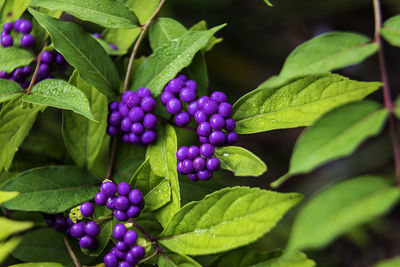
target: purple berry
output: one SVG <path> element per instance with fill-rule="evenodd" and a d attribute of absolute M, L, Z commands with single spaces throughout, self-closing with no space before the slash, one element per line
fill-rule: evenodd
<path fill-rule="evenodd" d="M 187 110 L 188 108 L 188 113 L 193 116 L 194 116 L 194 115 L 199 109 L 198 104 L 197 106 L 197 101 L 193 101 L 193 102 L 189 104 Z"/>
<path fill-rule="evenodd" d="M 60 215 L 58 215 L 55 219 L 54 223 L 54 227 L 57 232 L 64 232 L 66 228 L 67 227 L 65 218 Z"/>
<path fill-rule="evenodd" d="M 92 221 L 85 223 L 85 231 L 86 235 L 94 237 L 98 235 L 100 233 L 100 229 L 96 222 Z"/>
<path fill-rule="evenodd" d="M 205 102 L 210 100 L 208 96 L 204 96 L 200 97 L 197 101 L 199 108 L 200 108 L 202 109 L 205 103 Z"/>
<path fill-rule="evenodd" d="M 129 107 L 127 108 L 132 108 L 139 105 L 140 101 L 140 98 L 135 92 L 131 91 L 126 91 L 122 96 L 122 101 Z"/>
<path fill-rule="evenodd" d="M 184 74 L 180 74 L 175 78 L 182 80 L 184 82 L 188 81 L 187 80 L 187 76 Z"/>
<path fill-rule="evenodd" d="M 128 106 L 125 103 L 121 102 L 119 104 L 119 108 L 118 110 L 121 115 L 121 116 L 126 117 L 128 116 L 129 110 Z"/>
<path fill-rule="evenodd" d="M 122 141 L 127 144 L 130 144 L 129 135 L 130 134 L 123 134 L 122 137 Z"/>
<path fill-rule="evenodd" d="M 67 65 L 67 62 L 63 56 L 59 53 L 57 53 L 56 56 L 56 63 L 61 66 L 63 66 Z"/>
<path fill-rule="evenodd" d="M 118 129 L 115 127 L 110 125 L 110 126 L 107 127 L 107 132 L 110 136 L 114 136 L 118 134 Z"/>
<path fill-rule="evenodd" d="M 156 102 L 152 97 L 148 96 L 150 97 L 146 97 L 142 98 L 141 102 L 140 103 L 141 108 L 146 112 L 152 112 L 154 109 L 156 105 Z"/>
<path fill-rule="evenodd" d="M 234 120 L 231 118 L 229 118 L 225 120 L 225 129 L 228 131 L 232 131 L 236 128 L 236 124 Z"/>
<path fill-rule="evenodd" d="M 213 145 L 209 144 L 202 144 L 200 147 L 200 152 L 201 156 L 206 157 L 204 158 L 209 158 L 214 154 L 215 150 Z"/>
<path fill-rule="evenodd" d="M 32 29 L 32 24 L 31 22 L 27 20 L 23 20 L 18 26 L 18 32 L 23 33 L 30 33 Z"/>
<path fill-rule="evenodd" d="M 110 250 L 110 252 L 116 255 L 119 259 L 123 260 L 126 256 L 126 252 L 119 251 L 118 249 L 114 248 Z"/>
<path fill-rule="evenodd" d="M 198 179 L 203 180 L 209 180 L 212 176 L 212 172 L 206 169 L 201 171 L 200 171 L 197 173 L 198 177 Z"/>
<path fill-rule="evenodd" d="M 13 77 L 15 81 L 20 82 L 24 79 L 23 69 L 21 68 L 16 68 L 13 72 Z"/>
<path fill-rule="evenodd" d="M 109 103 L 108 107 L 109 111 L 117 111 L 119 106 L 118 102 L 117 101 L 113 101 Z"/>
<path fill-rule="evenodd" d="M 45 63 L 52 63 L 54 60 L 54 56 L 52 52 L 50 51 L 43 51 L 41 54 L 41 61 Z"/>
<path fill-rule="evenodd" d="M 118 50 L 118 47 L 114 44 L 109 44 L 109 47 L 113 50 Z"/>
<path fill-rule="evenodd" d="M 131 189 L 129 184 L 126 182 L 121 182 L 117 187 L 117 191 L 120 196 L 123 196 L 128 195 Z"/>
<path fill-rule="evenodd" d="M 5 35 L 1 36 L 1 40 L 0 41 L 2 46 L 5 47 L 9 47 L 13 45 L 13 38 L 12 36 L 8 34 L 3 34 Z"/>
<path fill-rule="evenodd" d="M 195 112 L 194 117 L 195 121 L 199 124 L 202 122 L 204 122 L 208 120 L 208 117 L 206 113 L 202 110 L 199 110 Z"/>
<path fill-rule="evenodd" d="M 188 125 L 190 122 L 190 115 L 186 112 L 182 112 L 178 114 L 177 114 L 174 119 L 177 126 L 182 127 Z"/>
<path fill-rule="evenodd" d="M 200 136 L 205 136 L 205 137 L 209 135 L 211 133 L 212 129 L 209 122 L 203 121 L 205 122 L 201 122 L 198 126 L 197 130 L 197 134 Z"/>
<path fill-rule="evenodd" d="M 0 79 L 6 79 L 10 78 L 11 75 L 9 73 L 2 71 L 0 71 Z"/>
<path fill-rule="evenodd" d="M 30 34 L 24 34 L 21 38 L 21 46 L 25 48 L 34 45 L 35 41 L 35 38 Z"/>
<path fill-rule="evenodd" d="M 133 257 L 137 259 L 140 259 L 144 257 L 145 253 L 145 252 L 144 248 L 138 245 L 136 245 L 132 247 L 130 251 L 131 252 Z"/>
<path fill-rule="evenodd" d="M 30 76 L 28 75 L 32 74 L 32 68 L 29 66 L 24 66 L 23 68 L 23 72 L 24 76 Z"/>
<path fill-rule="evenodd" d="M 189 148 L 187 146 L 183 146 L 179 148 L 176 153 L 176 158 L 177 156 L 178 161 L 182 161 L 186 159 L 187 159 L 188 155 Z"/>
<path fill-rule="evenodd" d="M 175 78 L 170 81 L 167 86 L 169 91 L 175 94 L 180 92 L 184 85 L 184 83 L 181 79 Z"/>
<path fill-rule="evenodd" d="M 138 87 L 137 94 L 138 94 L 140 98 L 148 97 L 152 96 L 152 95 L 151 91 L 147 88 L 143 87 L 139 88 Z"/>
<path fill-rule="evenodd" d="M 207 169 L 211 171 L 217 171 L 220 167 L 220 162 L 218 158 L 214 157 L 208 159 L 206 165 L 207 165 Z"/>
<path fill-rule="evenodd" d="M 129 199 L 132 204 L 136 205 L 140 204 L 140 203 L 143 199 L 143 195 L 141 191 L 137 189 L 132 189 L 130 193 L 129 194 Z"/>
<path fill-rule="evenodd" d="M 118 210 L 126 211 L 128 209 L 129 205 L 129 201 L 127 197 L 125 196 L 118 196 L 115 200 L 115 208 Z"/>
<path fill-rule="evenodd" d="M 186 174 L 193 172 L 194 168 L 193 170 L 193 164 L 192 160 L 188 159 L 184 160 L 182 164 L 183 168 L 183 173 Z"/>
<path fill-rule="evenodd" d="M 185 87 L 180 92 L 180 99 L 183 101 L 188 103 L 193 101 L 196 97 L 196 90 L 194 89 L 189 88 Z"/>
<path fill-rule="evenodd" d="M 218 103 L 226 102 L 227 101 L 227 97 L 224 93 L 219 91 L 216 91 L 211 94 L 210 99 Z"/>
<path fill-rule="evenodd" d="M 93 33 L 92 35 L 93 37 L 101 39 L 102 37 L 100 33 Z"/>
<path fill-rule="evenodd" d="M 153 114 L 151 113 L 149 113 L 145 115 L 143 119 L 143 125 L 148 129 L 155 129 L 157 126 L 158 121 L 157 117 Z"/>
<path fill-rule="evenodd" d="M 226 118 L 231 117 L 233 112 L 233 108 L 232 105 L 226 102 L 222 102 L 224 103 L 220 103 L 218 107 L 218 113 L 224 117 Z"/>
<path fill-rule="evenodd" d="M 117 187 L 114 183 L 110 181 L 105 181 L 107 182 L 103 182 L 101 186 L 101 191 L 105 196 L 109 198 L 110 197 L 114 196 L 116 192 L 117 188 Z"/>
<path fill-rule="evenodd" d="M 70 231 L 71 236 L 75 237 L 76 238 L 80 238 L 85 235 L 84 225 L 79 223 L 75 223 L 77 224 L 72 225 Z"/>
<path fill-rule="evenodd" d="M 116 224 L 113 229 L 113 237 L 118 240 L 123 240 L 125 235 L 127 231 L 125 226 L 122 224 Z"/>
<path fill-rule="evenodd" d="M 136 266 L 138 264 L 139 260 L 133 257 L 133 254 L 130 252 L 129 251 L 126 255 L 125 260 L 131 264 L 132 266 Z"/>
<path fill-rule="evenodd" d="M 196 157 L 193 161 L 193 167 L 195 171 L 197 171 L 204 170 L 206 166 L 206 160 L 204 158 L 200 157 Z"/>
<path fill-rule="evenodd" d="M 187 82 L 186 80 L 185 87 L 196 91 L 197 89 L 197 84 L 196 82 L 192 80 L 188 80 Z"/>
<path fill-rule="evenodd" d="M 115 218 L 120 221 L 125 221 L 129 219 L 126 213 L 126 212 L 119 210 L 115 210 L 114 213 Z"/>
<path fill-rule="evenodd" d="M 182 107 L 181 101 L 179 99 L 175 98 L 174 98 L 169 101 L 168 102 L 166 108 L 167 106 L 167 111 L 171 114 L 177 114 L 181 111 Z"/>
<path fill-rule="evenodd" d="M 139 216 L 141 211 L 142 210 L 138 207 L 133 205 L 129 207 L 126 212 L 129 218 L 135 218 Z"/>
<path fill-rule="evenodd" d="M 195 181 L 199 180 L 198 177 L 197 173 L 190 173 L 192 174 L 188 174 L 189 179 L 193 181 Z"/>
<path fill-rule="evenodd" d="M 144 131 L 144 128 L 142 124 L 138 122 L 136 122 L 132 124 L 131 128 L 131 132 L 137 135 L 141 135 Z"/>
<path fill-rule="evenodd" d="M 41 63 L 38 69 L 38 77 L 42 78 L 48 75 L 50 71 L 50 66 L 46 63 Z"/>
<path fill-rule="evenodd" d="M 104 256 L 104 261 L 105 267 L 118 267 L 118 259 L 116 255 L 112 253 L 109 253 Z"/>
<path fill-rule="evenodd" d="M 96 193 L 96 194 L 94 198 L 95 203 L 98 205 L 105 205 L 107 201 L 107 197 L 101 192 L 100 192 Z"/>
<path fill-rule="evenodd" d="M 109 116 L 109 120 L 108 120 L 110 125 L 117 126 L 119 126 L 121 121 L 121 114 L 117 111 L 113 111 Z"/>
<path fill-rule="evenodd" d="M 120 127 L 121 131 L 126 132 L 130 132 L 131 127 L 132 123 L 131 119 L 129 118 L 131 117 L 126 117 L 122 119 Z"/>
<path fill-rule="evenodd" d="M 218 109 L 218 105 L 217 102 L 216 102 L 212 100 L 207 100 L 209 101 L 205 101 L 202 107 L 203 111 L 208 115 L 210 115 L 216 113 Z"/>
<path fill-rule="evenodd" d="M 212 145 L 217 146 L 221 146 L 225 144 L 225 138 L 226 140 L 225 133 L 221 131 L 216 130 L 218 131 L 213 131 L 209 136 L 209 141 Z"/>
<path fill-rule="evenodd" d="M 168 104 L 166 103 L 170 102 L 168 101 L 174 98 L 174 94 L 168 91 L 164 91 L 161 96 L 161 102 L 164 106 Z"/>
<path fill-rule="evenodd" d="M 224 128 L 225 126 L 225 119 L 219 114 L 216 114 L 212 115 L 209 121 L 211 126 L 214 130 L 220 130 Z"/>
<path fill-rule="evenodd" d="M 3 26 L 4 32 L 6 33 L 10 33 L 13 27 L 13 23 L 9 22 L 6 22 Z"/>
<path fill-rule="evenodd" d="M 229 132 L 227 135 L 226 139 L 226 143 L 229 145 L 231 145 L 237 142 L 238 136 L 235 132 Z"/>
<path fill-rule="evenodd" d="M 141 140 L 140 136 L 137 135 L 133 133 L 129 133 L 129 142 L 133 144 L 140 144 Z"/>
<path fill-rule="evenodd" d="M 199 140 L 202 144 L 206 143 L 209 143 L 209 141 L 208 137 L 199 136 Z"/>
<path fill-rule="evenodd" d="M 20 24 L 25 20 L 23 19 L 19 18 L 21 19 L 17 19 L 14 23 L 13 27 L 15 31 L 19 32 L 19 28 Z"/>
<path fill-rule="evenodd" d="M 85 202 L 81 205 L 80 210 L 81 212 L 84 217 L 91 217 L 93 215 L 94 211 L 94 207 L 92 203 L 90 202 Z"/>
<path fill-rule="evenodd" d="M 129 112 L 129 118 L 134 122 L 138 122 L 142 120 L 144 116 L 144 112 L 142 108 L 138 107 L 133 107 Z"/>
<path fill-rule="evenodd" d="M 152 130 L 147 130 L 142 134 L 141 138 L 141 142 L 146 145 L 149 144 L 151 144 L 155 142 L 157 137 L 155 132 Z"/>
<path fill-rule="evenodd" d="M 117 241 L 115 246 L 119 251 L 123 251 L 125 252 L 129 250 L 129 247 L 125 242 L 121 241 Z"/>
<path fill-rule="evenodd" d="M 188 158 L 193 160 L 194 159 L 199 155 L 199 151 L 200 153 L 199 147 L 195 146 L 190 146 L 188 152 Z"/>
<path fill-rule="evenodd" d="M 79 240 L 79 244 L 81 248 L 83 248 L 88 249 L 93 247 L 95 243 L 95 242 L 91 236 L 86 235 L 84 236 Z"/>
<path fill-rule="evenodd" d="M 135 230 L 131 230 L 127 231 L 124 237 L 124 243 L 129 244 L 127 245 L 132 245 L 137 241 L 138 235 Z"/>
<path fill-rule="evenodd" d="M 177 164 L 177 172 L 182 173 L 180 174 L 184 174 L 183 161 L 179 161 Z"/>
<path fill-rule="evenodd" d="M 20 83 L 21 88 L 25 89 L 29 87 L 30 82 L 26 81 Z"/>

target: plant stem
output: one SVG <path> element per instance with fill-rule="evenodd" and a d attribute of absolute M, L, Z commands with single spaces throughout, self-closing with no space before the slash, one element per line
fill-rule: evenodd
<path fill-rule="evenodd" d="M 108 168 L 106 176 L 106 179 L 110 179 L 111 176 L 113 171 L 113 168 L 115 160 L 117 144 L 117 138 L 115 137 L 113 137 L 111 151 L 110 159 Z"/>
<path fill-rule="evenodd" d="M 79 261 L 77 257 L 71 247 L 68 240 L 66 235 L 64 234 L 63 236 L 64 242 L 69 254 L 73 261 L 76 267 L 82 267 L 82 266 Z"/>
<path fill-rule="evenodd" d="M 157 239 L 153 237 L 148 233 L 139 225 L 134 221 L 133 220 L 129 220 L 130 224 L 131 222 L 135 228 L 140 232 L 150 241 L 154 241 Z"/>
<path fill-rule="evenodd" d="M 129 82 L 129 78 L 132 70 L 133 62 L 135 58 L 138 49 L 151 23 L 155 18 L 160 11 L 165 2 L 165 0 L 161 0 L 157 8 L 152 15 L 142 27 L 142 29 L 137 41 L 136 42 L 132 51 L 129 62 L 125 78 L 124 83 L 123 91 L 126 92 L 128 88 Z"/>
<path fill-rule="evenodd" d="M 373 0 L 373 4 L 375 21 L 375 34 L 374 41 L 378 46 L 378 53 L 379 65 L 381 77 L 383 84 L 383 94 L 385 107 L 388 111 L 390 113 L 389 124 L 393 150 L 396 172 L 397 183 L 400 188 L 400 150 L 399 143 L 397 139 L 396 129 L 395 124 L 395 120 L 393 116 L 393 103 L 390 92 L 390 86 L 385 59 L 384 50 L 380 33 L 382 22 L 380 0 Z"/>
<path fill-rule="evenodd" d="M 147 257 L 141 260 L 140 260 L 138 264 L 139 264 L 143 263 L 152 258 L 156 255 L 159 254 L 159 251 L 156 249 L 154 253 Z"/>
<path fill-rule="evenodd" d="M 46 41 L 43 48 L 37 57 L 37 62 L 34 73 L 33 74 L 31 81 L 28 88 L 27 89 L 26 94 L 30 94 L 31 91 L 37 77 L 38 72 L 41 61 L 41 56 L 42 52 L 46 49 L 47 45 L 47 43 Z"/>

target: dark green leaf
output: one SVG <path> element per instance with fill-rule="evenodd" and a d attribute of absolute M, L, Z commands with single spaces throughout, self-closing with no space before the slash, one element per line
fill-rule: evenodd
<path fill-rule="evenodd" d="M 0 79 L 0 103 L 10 100 L 22 95 L 23 91 L 24 92 L 18 84 L 18 83 L 8 80 L 4 79 Z"/>
<path fill-rule="evenodd" d="M 75 72 L 69 82 L 74 85 L 84 92 L 89 99 L 90 107 L 94 117 L 97 122 L 91 121 L 70 111 L 63 111 L 63 136 L 66 147 L 71 156 L 77 165 L 83 168 L 91 169 L 100 151 L 103 140 L 106 132 L 107 122 L 107 98 L 101 94 L 93 87 L 83 81 L 79 75 Z"/>
<path fill-rule="evenodd" d="M 397 202 L 400 198 L 400 190 L 392 186 L 390 182 L 381 177 L 369 176 L 360 177 L 340 182 L 328 188 L 311 199 L 300 211 L 296 218 L 288 245 L 288 249 L 295 250 L 310 248 L 319 248 L 328 244 L 337 237 L 342 234 L 358 225 L 369 221 L 389 211 Z"/>
<path fill-rule="evenodd" d="M 52 262 L 40 262 L 36 263 L 23 263 L 10 266 L 11 267 L 63 267 L 64 265 L 58 263 Z"/>
<path fill-rule="evenodd" d="M 378 82 L 358 82 L 336 74 L 328 74 L 326 75 L 305 77 L 292 82 L 284 86 L 275 88 L 268 88 L 261 87 L 245 95 L 235 103 L 233 116 L 237 125 L 236 132 L 242 134 L 254 133 L 276 129 L 291 128 L 310 125 L 320 116 L 331 109 L 349 102 L 362 99 L 369 94 L 378 89 L 382 84 Z"/>
<path fill-rule="evenodd" d="M 165 44 L 175 39 L 177 39 L 187 32 L 187 29 L 181 24 L 175 20 L 168 18 L 160 18 L 150 26 L 149 33 L 150 44 L 153 51 Z"/>
<path fill-rule="evenodd" d="M 69 22 L 65 22 L 57 20 L 35 10 L 29 9 L 31 13 L 41 25 L 47 30 L 51 37 L 56 49 L 61 53 L 72 66 L 76 68 L 83 79 L 87 82 L 95 87 L 104 94 L 108 96 L 113 96 L 119 89 L 119 76 L 115 66 L 107 54 L 98 42 L 91 36 L 76 24 Z"/>
<path fill-rule="evenodd" d="M 188 79 L 196 81 L 197 85 L 197 96 L 202 96 L 207 95 L 208 91 L 209 84 L 207 66 L 204 56 L 202 52 L 198 52 L 194 57 L 192 63 L 182 71 L 187 75 Z"/>
<path fill-rule="evenodd" d="M 99 189 L 99 181 L 92 175 L 88 172 L 78 168 L 70 166 L 51 166 L 32 169 L 24 172 L 20 174 L 2 186 L 0 190 L 5 191 L 16 191 L 21 193 L 17 197 L 2 204 L 5 208 L 27 211 L 39 211 L 51 213 L 58 213 L 66 210 L 85 201 L 92 199 Z"/>
<path fill-rule="evenodd" d="M 267 167 L 265 163 L 259 158 L 255 155 L 249 151 L 243 148 L 235 146 L 225 146 L 227 147 L 216 148 L 215 154 L 219 159 L 221 163 L 222 168 L 233 172 L 235 176 L 259 176 L 267 171 Z"/>
<path fill-rule="evenodd" d="M 158 265 L 160 267 L 201 267 L 201 265 L 188 256 L 176 254 L 174 253 L 169 252 L 167 253 L 163 253 L 163 254 L 159 256 Z"/>
<path fill-rule="evenodd" d="M 187 32 L 177 39 L 175 39 L 164 45 L 158 49 L 141 65 L 137 71 L 133 86 L 133 88 L 146 87 L 150 89 L 153 92 L 154 96 L 158 96 L 161 92 L 164 86 L 168 81 L 176 76 L 181 69 L 189 65 L 197 52 L 206 45 L 210 37 L 225 25 L 221 25 L 206 31 Z"/>
<path fill-rule="evenodd" d="M 26 230 L 30 228 L 34 225 L 32 222 L 26 221 L 16 221 L 8 219 L 4 217 L 0 217 L 0 241 L 4 240 L 5 239 L 9 236 L 16 233 Z"/>
<path fill-rule="evenodd" d="M 82 20 L 93 22 L 107 28 L 130 28 L 135 27 L 138 21 L 134 13 L 127 8 L 124 4 L 119 1 L 109 0 L 103 0 L 100 2 L 97 0 L 87 0 L 83 1 L 79 0 L 33 0 L 30 6 L 37 7 L 41 7 L 52 10 L 62 10 Z"/>
<path fill-rule="evenodd" d="M 382 109 L 379 104 L 369 101 L 351 103 L 333 110 L 323 116 L 305 131 L 298 140 L 291 159 L 289 172 L 271 184 L 274 186 L 278 186 L 290 177 L 297 174 L 306 173 L 329 161 L 339 158 L 351 155 L 363 141 L 370 137 L 378 134 L 382 129 L 388 115 L 387 109 Z"/>
<path fill-rule="evenodd" d="M 22 101 L 34 104 L 49 106 L 55 107 L 60 109 L 71 110 L 88 118 L 88 119 L 95 120 L 91 112 L 89 102 L 86 96 L 82 91 L 75 87 L 62 80 L 52 79 L 48 79 L 40 82 L 33 86 L 32 90 L 30 94 L 26 94 L 22 97 Z"/>
<path fill-rule="evenodd" d="M 279 75 L 271 78 L 259 86 L 269 88 L 279 86 L 292 79 L 311 74 L 322 74 L 337 69 L 359 63 L 376 52 L 378 47 L 376 43 L 372 43 L 368 37 L 359 34 L 347 32 L 330 32 L 316 37 L 298 46 L 287 58 Z"/>
<path fill-rule="evenodd" d="M 28 65 L 36 58 L 32 55 L 32 53 L 24 49 L 21 49 L 13 47 L 8 47 L 6 48 L 0 48 L 0 71 L 11 72 L 12 72 L 15 68 L 23 66 Z"/>
<path fill-rule="evenodd" d="M 22 108 L 20 99 L 18 98 L 6 103 L 2 108 L 0 112 L 0 171 L 4 168 L 8 170 L 15 154 L 25 138 L 28 134 L 34 122 L 39 111 L 43 111 L 46 107 L 35 105 L 31 107 Z"/>
<path fill-rule="evenodd" d="M 295 193 L 278 193 L 257 188 L 240 187 L 226 188 L 206 196 L 203 200 L 196 202 L 192 202 L 186 205 L 177 213 L 159 236 L 167 239 L 159 241 L 160 243 L 170 249 L 180 254 L 198 255 L 216 253 L 228 250 L 248 244 L 256 240 L 272 229 L 285 213 L 292 207 L 301 201 L 302 195 Z"/>
<path fill-rule="evenodd" d="M 400 257 L 396 257 L 394 258 L 382 261 L 374 265 L 374 267 L 396 267 L 400 266 Z"/>
<path fill-rule="evenodd" d="M 381 30 L 381 34 L 388 42 L 394 46 L 396 46 L 400 47 L 400 15 L 397 15 L 385 21 Z"/>
<path fill-rule="evenodd" d="M 175 214 L 180 208 L 180 192 L 178 176 L 176 167 L 177 163 L 175 152 L 177 151 L 177 137 L 174 128 L 168 124 L 158 126 L 157 137 L 157 141 L 155 144 L 148 146 L 147 155 L 151 165 L 151 169 L 154 174 L 160 177 L 165 177 L 168 181 L 171 187 L 171 201 L 156 212 L 156 219 L 165 227 Z"/>

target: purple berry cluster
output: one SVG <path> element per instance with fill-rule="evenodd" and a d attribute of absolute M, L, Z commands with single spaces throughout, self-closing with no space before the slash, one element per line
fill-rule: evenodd
<path fill-rule="evenodd" d="M 62 214 L 52 214 L 42 213 L 43 219 L 44 219 L 46 224 L 50 227 L 54 227 L 54 228 L 57 232 L 61 232 L 69 234 L 70 233 L 70 229 L 71 227 L 74 223 L 71 219 L 67 218 Z"/>
<path fill-rule="evenodd" d="M 108 209 L 112 210 L 114 215 L 117 220 L 122 221 L 126 221 L 130 218 L 135 218 L 139 216 L 141 211 L 144 206 L 144 201 L 143 196 L 140 190 L 136 189 L 131 189 L 128 183 L 124 182 L 117 185 L 110 181 L 106 181 L 102 183 L 100 192 L 96 193 L 94 200 L 96 204 L 101 205 L 106 205 Z M 118 195 L 117 197 L 116 192 Z"/>
<path fill-rule="evenodd" d="M 31 67 L 29 65 L 27 66 L 21 67 L 14 69 L 11 73 L 3 72 L 5 71 L 0 71 L 0 79 L 6 79 L 19 83 L 20 87 L 24 89 L 28 88 L 30 80 L 30 77 L 33 72 Z"/>
<path fill-rule="evenodd" d="M 93 33 L 92 36 L 98 39 L 102 39 L 102 35 L 99 33 Z M 116 45 L 112 43 L 110 43 L 109 46 L 112 50 L 118 50 L 118 49 L 117 45 Z"/>
<path fill-rule="evenodd" d="M 132 267 L 137 265 L 140 260 L 144 257 L 145 253 L 145 249 L 137 244 L 138 234 L 133 230 L 127 230 L 124 224 L 116 224 L 113 229 L 113 236 L 117 241 L 114 248 L 111 249 L 109 253 L 104 256 L 104 261 L 105 267 Z"/>
<path fill-rule="evenodd" d="M 35 42 L 35 40 L 34 36 L 29 33 L 32 31 L 32 24 L 30 21 L 23 19 L 19 18 L 21 19 L 17 19 L 14 23 L 10 22 L 6 22 L 3 26 L 3 30 L 1 34 L 1 37 L 0 42 L 3 48 L 4 47 L 9 47 L 13 46 L 14 42 L 12 35 L 11 36 L 12 31 L 22 34 L 20 42 L 21 47 L 27 48 L 33 46 Z"/>
<path fill-rule="evenodd" d="M 174 115 L 175 125 L 182 127 L 188 125 L 192 116 L 197 125 L 197 133 L 202 146 L 184 146 L 179 148 L 176 155 L 178 160 L 177 169 L 180 174 L 187 174 L 192 181 L 203 180 L 207 180 L 212 177 L 212 173 L 220 168 L 219 158 L 213 157 L 214 151 L 214 147 L 219 147 L 234 144 L 238 138 L 237 134 L 234 132 L 236 125 L 235 121 L 231 118 L 233 111 L 232 105 L 227 102 L 227 97 L 223 92 L 215 91 L 209 96 L 202 96 L 196 100 L 196 93 L 197 85 L 195 81 L 188 80 L 185 75 L 180 74 L 166 85 L 161 96 L 161 101 L 169 113 Z"/>
<path fill-rule="evenodd" d="M 156 102 L 150 90 L 146 88 L 139 88 L 136 93 L 132 91 L 126 91 L 122 96 L 122 100 L 119 102 L 114 101 L 109 104 L 109 112 L 107 133 L 111 136 L 115 136 L 121 131 L 123 143 L 140 144 L 146 145 L 156 142 L 156 135 L 155 128 L 157 127 L 158 121 L 157 117 L 152 113 L 156 105 Z"/>

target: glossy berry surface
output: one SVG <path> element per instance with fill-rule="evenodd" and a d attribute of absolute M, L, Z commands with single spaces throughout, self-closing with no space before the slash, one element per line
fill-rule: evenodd
<path fill-rule="evenodd" d="M 30 34 L 24 34 L 21 38 L 21 46 L 27 48 L 25 47 L 30 47 L 34 45 L 35 41 L 35 38 Z"/>
<path fill-rule="evenodd" d="M 131 190 L 130 186 L 127 182 L 123 182 L 119 184 L 118 183 L 117 189 L 117 193 L 121 196 L 123 196 L 128 195 Z"/>
<path fill-rule="evenodd" d="M 140 203 L 143 199 L 143 195 L 141 191 L 137 189 L 133 189 L 129 194 L 129 199 L 132 204 L 136 205 L 140 204 Z"/>
<path fill-rule="evenodd" d="M 102 183 L 101 187 L 101 191 L 106 197 L 110 197 L 114 195 L 115 194 L 117 190 L 117 186 L 112 182 L 111 181 L 107 181 L 103 183 Z"/>
<path fill-rule="evenodd" d="M 1 36 L 1 45 L 4 47 L 9 47 L 13 45 L 14 41 L 12 36 L 8 34 L 4 34 L 6 35 Z"/>
<path fill-rule="evenodd" d="M 93 215 L 94 211 L 94 207 L 92 203 L 88 202 L 85 202 L 81 205 L 80 210 L 81 212 L 84 217 L 91 217 Z"/>
<path fill-rule="evenodd" d="M 126 227 L 122 224 L 116 224 L 113 229 L 113 237 L 118 240 L 123 240 L 125 235 L 127 231 Z"/>
<path fill-rule="evenodd" d="M 99 234 L 100 230 L 100 229 L 96 222 L 92 221 L 85 223 L 85 233 L 90 236 L 94 237 Z"/>
<path fill-rule="evenodd" d="M 138 235 L 135 230 L 131 230 L 127 231 L 124 237 L 124 243 L 129 244 L 127 245 L 132 245 L 137 241 Z"/>

